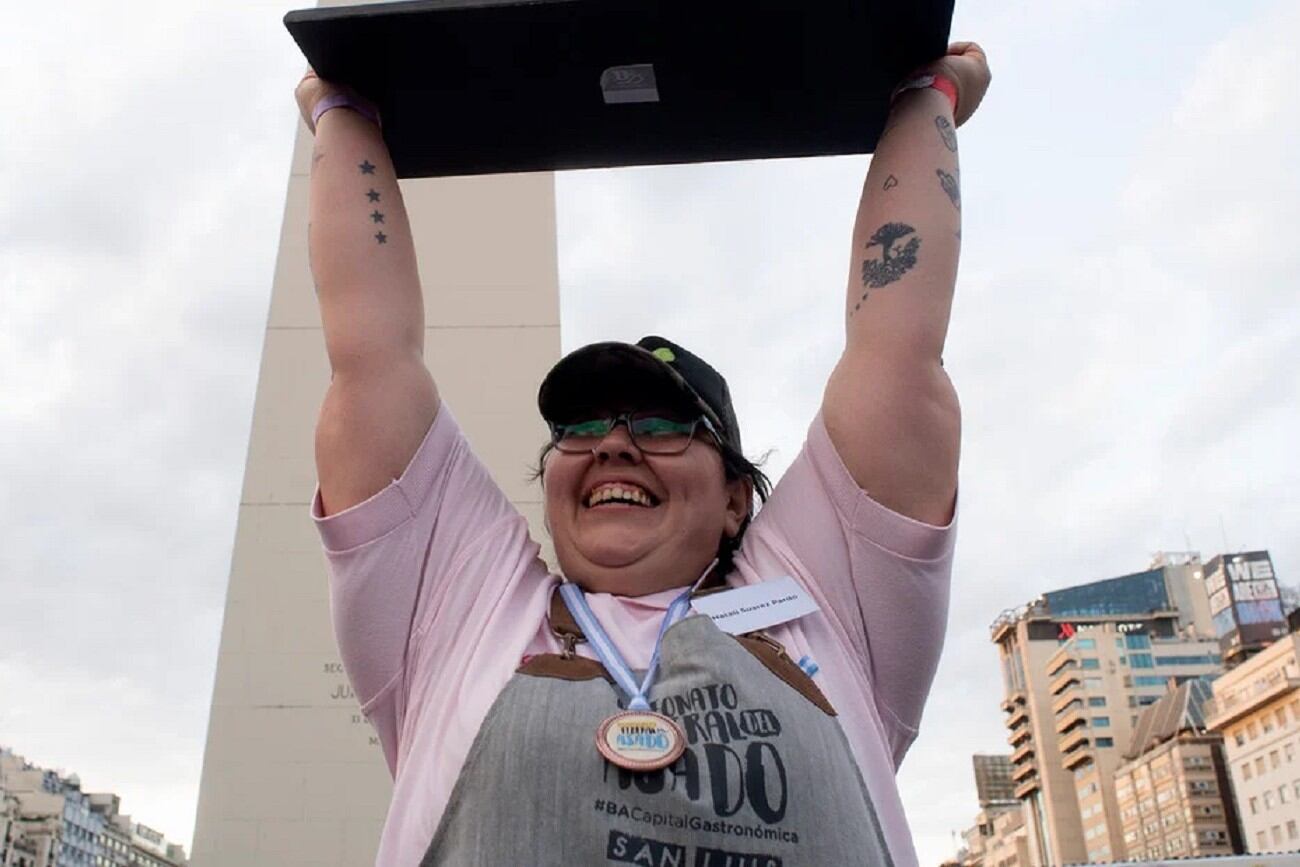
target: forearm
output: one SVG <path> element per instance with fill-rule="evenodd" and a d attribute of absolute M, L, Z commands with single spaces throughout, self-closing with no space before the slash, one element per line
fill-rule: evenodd
<path fill-rule="evenodd" d="M 316 287 L 329 359 L 335 372 L 389 363 L 396 358 L 419 356 L 423 347 L 424 311 L 412 235 L 392 163 L 378 127 L 350 109 L 340 108 L 323 113 L 317 125 L 310 177 L 308 244 L 311 270 Z"/>
<path fill-rule="evenodd" d="M 872 159 L 855 222 L 846 307 L 846 355 L 884 356 L 938 363 L 942 354 L 951 309 L 960 245 L 961 219 L 956 131 L 948 98 L 934 89 L 905 91 L 895 104 L 886 131 Z"/>

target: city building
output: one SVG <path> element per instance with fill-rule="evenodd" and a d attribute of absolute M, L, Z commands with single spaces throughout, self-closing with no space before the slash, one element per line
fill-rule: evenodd
<path fill-rule="evenodd" d="M 1003 705 L 1010 746 L 1014 797 L 1020 802 L 1030 855 L 1035 865 L 1114 860 L 1121 856 L 1123 843 L 1112 780 L 1143 708 L 1159 700 L 1171 684 L 1223 670 L 1197 554 L 1163 555 L 1146 571 L 1054 591 L 1017 610 L 1006 612 L 991 625 L 991 639 L 999 648 L 1005 691 Z"/>
<path fill-rule="evenodd" d="M 1233 668 L 1289 632 L 1288 620 L 1283 608 L 1282 595 L 1268 550 L 1218 555 L 1204 565 L 1204 577 L 1209 607 L 1227 668 Z"/>
<path fill-rule="evenodd" d="M 1300 634 L 1291 633 L 1250 656 L 1213 683 L 1213 697 L 1205 708 L 1206 724 L 1223 735 L 1225 753 L 1248 853 L 1263 853 L 1300 850 L 1300 660 Z"/>
<path fill-rule="evenodd" d="M 1219 856 L 1244 852 L 1240 829 L 1226 767 L 1222 735 L 1206 729 L 1203 710 L 1211 695 L 1211 678 L 1199 678 L 1182 683 L 1143 711 L 1124 755 L 1127 762 L 1115 770 L 1114 784 L 1124 845 L 1123 857 L 1135 860 Z"/>
<path fill-rule="evenodd" d="M 981 809 L 998 808 L 1006 806 L 1020 806 L 1014 794 L 1015 786 L 1011 778 L 1011 763 L 1009 754 L 974 754 L 972 760 L 978 799 Z"/>
<path fill-rule="evenodd" d="M 972 826 L 962 832 L 963 846 L 955 862 L 963 867 L 1017 867 L 1028 864 L 1028 847 L 1019 802 L 1014 795 L 1014 784 L 1011 779 L 1011 764 L 1009 755 L 975 754 L 972 761 L 980 810 Z"/>
<path fill-rule="evenodd" d="M 119 796 L 106 793 L 83 793 L 77 775 L 64 776 L 57 772 L 35 766 L 8 749 L 0 748 L 0 867 L 185 867 L 188 863 L 182 845 L 167 842 L 162 834 L 119 814 Z"/>

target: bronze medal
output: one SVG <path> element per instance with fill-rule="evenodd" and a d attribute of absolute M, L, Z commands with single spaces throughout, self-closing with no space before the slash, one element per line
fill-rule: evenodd
<path fill-rule="evenodd" d="M 667 716 L 646 710 L 620 712 L 609 717 L 602 722 L 597 731 L 596 744 L 602 756 L 617 767 L 636 772 L 653 771 L 670 766 L 681 756 L 685 748 L 685 735 L 679 725 Z"/>

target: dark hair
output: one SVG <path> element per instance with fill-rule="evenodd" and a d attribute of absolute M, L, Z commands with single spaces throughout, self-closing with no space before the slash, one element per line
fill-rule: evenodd
<path fill-rule="evenodd" d="M 751 461 L 729 444 L 714 438 L 722 458 L 725 479 L 729 482 L 744 478 L 750 482 L 752 489 L 749 512 L 734 537 L 724 537 L 720 540 L 717 555 L 718 576 L 725 577 L 734 569 L 734 557 L 739 548 L 744 535 L 759 505 L 766 502 L 771 493 L 772 485 L 770 480 L 757 463 Z M 549 440 L 540 450 L 536 465 L 530 470 L 529 481 L 542 481 L 545 458 L 555 445 Z"/>

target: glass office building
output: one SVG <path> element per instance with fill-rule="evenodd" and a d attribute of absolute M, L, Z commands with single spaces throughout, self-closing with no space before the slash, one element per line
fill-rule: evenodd
<path fill-rule="evenodd" d="M 1100 617 L 1144 614 L 1156 611 L 1168 611 L 1174 608 L 1166 588 L 1165 569 L 1155 569 L 1119 577 L 1097 581 L 1043 594 L 1048 610 L 1054 617 Z"/>

